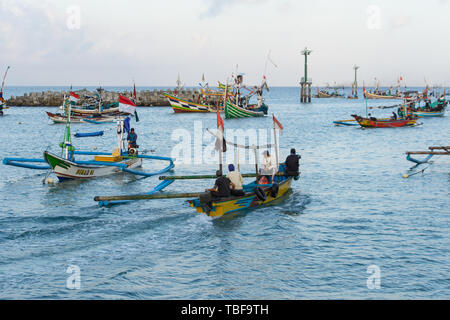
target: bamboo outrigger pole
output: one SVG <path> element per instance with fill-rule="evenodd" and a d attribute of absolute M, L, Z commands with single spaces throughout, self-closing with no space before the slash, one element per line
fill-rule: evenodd
<path fill-rule="evenodd" d="M 198 198 L 201 193 L 176 193 L 172 194 L 164 194 L 142 195 L 136 195 L 114 196 L 96 196 L 93 201 L 120 201 L 141 200 L 164 199 L 169 199 L 192 198 Z"/>

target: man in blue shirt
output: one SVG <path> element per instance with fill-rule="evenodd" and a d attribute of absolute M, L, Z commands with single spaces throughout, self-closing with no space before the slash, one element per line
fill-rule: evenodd
<path fill-rule="evenodd" d="M 130 133 L 128 135 L 127 140 L 129 143 L 129 149 L 132 148 L 137 148 L 137 133 L 136 135 L 135 131 L 133 127 L 130 131 Z"/>

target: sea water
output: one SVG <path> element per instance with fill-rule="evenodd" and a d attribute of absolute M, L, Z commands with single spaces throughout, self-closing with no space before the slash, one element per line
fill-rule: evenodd
<path fill-rule="evenodd" d="M 449 117 L 419 119 L 419 127 L 363 130 L 358 127 L 334 127 L 333 120 L 351 119 L 350 114 L 365 115 L 365 100 L 315 99 L 309 104 L 299 104 L 299 88 L 273 88 L 266 96 L 266 103 L 284 127 L 280 140 L 280 157 L 284 160 L 293 146 L 301 156 L 301 179 L 293 183 L 292 192 L 280 203 L 216 220 L 197 214 L 183 199 L 144 201 L 103 209 L 93 201 L 94 196 L 148 193 L 160 182 L 157 177 L 143 179 L 124 174 L 89 181 L 42 184 L 46 172 L 0 165 L 0 299 L 364 299 L 446 299 L 450 298 L 449 261 L 450 235 L 449 158 L 441 157 L 423 173 L 405 179 L 401 176 L 413 165 L 406 161 L 405 151 L 427 150 L 428 146 L 450 145 Z M 0 157 L 42 158 L 43 151 L 60 152 L 58 145 L 63 139 L 64 125 L 52 124 L 44 112 L 57 109 L 43 107 L 7 109 L 0 119 Z M 171 108 L 138 108 L 140 122 L 132 121 L 142 153 L 169 157 L 178 143 L 175 132 L 180 129 L 193 137 L 200 123 L 202 130 L 216 128 L 216 114 L 174 114 Z M 105 130 L 105 136 L 72 140 L 78 150 L 111 152 L 117 143 L 115 124 L 73 124 L 72 133 Z M 271 116 L 264 118 L 225 120 L 225 129 L 257 129 L 271 131 Z M 213 174 L 218 166 L 213 163 L 179 163 L 173 175 Z M 178 181 L 167 188 L 166 192 L 197 192 L 213 186 L 214 180 Z M 59 90 L 68 88 L 18 88 L 7 88 L 7 97 L 33 91 Z M 146 161 L 143 170 L 154 171 L 165 167 L 165 163 Z M 390 116 L 393 109 L 370 111 L 375 117 Z M 396 100 L 372 101 L 369 106 L 397 104 Z M 241 172 L 254 172 L 254 166 L 243 163 Z"/>

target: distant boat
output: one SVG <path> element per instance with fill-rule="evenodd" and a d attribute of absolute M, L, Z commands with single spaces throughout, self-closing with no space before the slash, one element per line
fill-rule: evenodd
<path fill-rule="evenodd" d="M 6 102 L 3 96 L 4 91 L 4 87 L 6 78 L 8 71 L 10 68 L 10 66 L 8 66 L 4 75 L 0 92 L 0 116 L 3 116 L 3 110 L 7 108 L 6 106 Z"/>
<path fill-rule="evenodd" d="M 168 100 L 175 113 L 209 113 L 216 112 L 216 108 L 210 105 L 203 104 L 190 101 L 182 99 L 178 97 L 176 97 L 167 93 L 164 93 L 164 95 Z"/>
<path fill-rule="evenodd" d="M 264 103 L 261 107 L 257 108 L 255 105 L 252 109 L 246 108 L 248 109 L 237 106 L 230 101 L 227 101 L 227 103 L 225 107 L 225 115 L 226 119 L 244 118 L 253 117 L 263 117 L 268 114 L 267 113 L 268 109 L 266 105 Z"/>
<path fill-rule="evenodd" d="M 382 119 L 372 118 L 374 117 L 367 118 L 361 117 L 357 115 L 352 115 L 362 128 L 392 128 L 399 127 L 412 126 L 416 125 L 417 119 L 418 118 L 406 119 Z"/>

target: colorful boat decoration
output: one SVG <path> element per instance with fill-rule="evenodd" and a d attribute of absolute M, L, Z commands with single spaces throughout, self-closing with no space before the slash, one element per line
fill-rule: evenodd
<path fill-rule="evenodd" d="M 362 117 L 357 115 L 352 115 L 362 128 L 392 128 L 399 127 L 412 126 L 416 125 L 417 119 L 418 118 L 404 119 L 378 119 L 373 117 L 367 118 Z"/>
<path fill-rule="evenodd" d="M 117 130 L 118 146 L 112 153 L 104 152 L 96 152 L 76 151 L 71 141 L 70 118 L 70 105 L 69 103 L 65 130 L 64 141 L 59 145 L 61 149 L 61 154 L 57 155 L 46 151 L 43 153 L 44 159 L 5 158 L 3 162 L 6 165 L 39 170 L 47 170 L 46 180 L 50 172 L 54 173 L 60 181 L 71 180 L 83 180 L 108 176 L 117 173 L 124 172 L 139 176 L 149 177 L 167 172 L 174 167 L 173 159 L 153 156 L 139 155 L 137 149 L 131 147 L 127 148 L 124 136 L 125 128 L 130 126 L 125 126 L 125 122 L 122 118 L 117 120 Z M 134 170 L 142 166 L 143 159 L 151 159 L 171 162 L 165 169 L 150 173 Z M 74 159 L 76 155 L 87 155 L 94 156 L 94 160 L 83 161 Z M 130 108 L 135 106 L 130 100 L 120 97 L 122 103 L 126 102 Z M 35 165 L 32 163 L 47 163 L 47 166 Z"/>
<path fill-rule="evenodd" d="M 3 116 L 4 113 L 3 112 L 4 109 L 7 109 L 6 102 L 6 101 L 3 96 L 4 92 L 4 89 L 6 77 L 8 72 L 10 68 L 10 66 L 8 66 L 5 72 L 2 82 L 0 93 L 0 116 Z"/>
<path fill-rule="evenodd" d="M 253 117 L 264 117 L 266 114 L 267 116 L 268 108 L 264 103 L 261 107 L 258 108 L 246 109 L 238 106 L 234 104 L 229 100 L 228 100 L 225 107 L 225 115 L 226 119 L 246 118 Z"/>
<path fill-rule="evenodd" d="M 197 103 L 190 101 L 185 100 L 174 96 L 164 92 L 164 96 L 166 96 L 169 102 L 175 113 L 211 113 L 216 112 L 216 108 L 214 106 Z"/>

